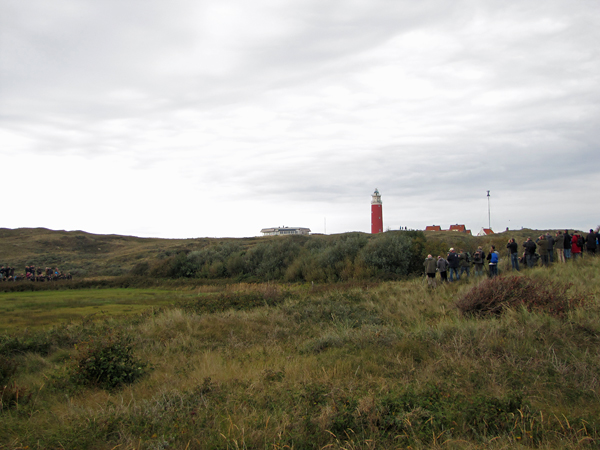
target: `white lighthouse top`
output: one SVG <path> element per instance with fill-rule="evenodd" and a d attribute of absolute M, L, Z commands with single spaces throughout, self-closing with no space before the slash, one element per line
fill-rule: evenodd
<path fill-rule="evenodd" d="M 376 188 L 373 194 L 372 195 L 372 199 L 371 204 L 374 205 L 382 205 L 381 196 L 377 188 Z"/>

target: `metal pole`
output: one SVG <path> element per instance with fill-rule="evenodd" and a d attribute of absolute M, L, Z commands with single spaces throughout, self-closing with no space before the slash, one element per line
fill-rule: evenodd
<path fill-rule="evenodd" d="M 490 205 L 490 190 L 487 191 L 488 205 L 488 229 L 492 230 L 491 229 L 491 222 Z"/>

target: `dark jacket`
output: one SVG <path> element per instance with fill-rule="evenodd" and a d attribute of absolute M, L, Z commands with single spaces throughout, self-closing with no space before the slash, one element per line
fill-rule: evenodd
<path fill-rule="evenodd" d="M 448 267 L 448 262 L 447 260 L 443 258 L 439 258 L 437 261 L 437 267 L 440 273 L 441 272 L 446 272 L 446 271 Z"/>
<path fill-rule="evenodd" d="M 572 242 L 572 237 L 567 233 L 566 233 L 562 236 L 564 236 L 564 249 L 571 249 Z"/>
<path fill-rule="evenodd" d="M 591 250 L 596 249 L 597 246 L 596 241 L 597 237 L 596 233 L 592 232 L 587 235 L 586 242 L 586 246 L 588 250 Z"/>
<path fill-rule="evenodd" d="M 553 236 L 549 234 L 548 233 L 545 237 L 547 242 L 548 242 L 548 251 L 550 254 L 553 250 L 554 244 L 555 244 L 555 240 Z"/>
<path fill-rule="evenodd" d="M 518 253 L 518 244 L 515 242 L 510 242 L 512 243 L 508 243 L 506 247 L 508 248 L 511 254 L 516 253 Z"/>
<path fill-rule="evenodd" d="M 457 269 L 459 266 L 459 259 L 458 255 L 454 252 L 450 252 L 448 255 L 447 260 L 449 264 L 449 267 L 452 268 Z"/>
<path fill-rule="evenodd" d="M 535 242 L 530 240 L 527 241 L 523 243 L 523 247 L 525 247 L 525 250 L 527 253 L 532 255 L 535 254 L 537 246 Z"/>
<path fill-rule="evenodd" d="M 474 264 L 479 265 L 483 265 L 485 258 L 485 253 L 481 250 L 477 250 L 473 255 L 473 260 Z"/>

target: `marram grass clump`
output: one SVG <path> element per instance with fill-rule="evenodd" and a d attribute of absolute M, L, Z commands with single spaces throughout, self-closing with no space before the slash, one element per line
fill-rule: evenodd
<path fill-rule="evenodd" d="M 574 308 L 583 304 L 583 297 L 575 295 L 569 295 L 570 283 L 559 283 L 546 279 L 533 278 L 522 276 L 513 276 L 511 277 L 497 277 L 486 280 L 467 291 L 457 302 L 456 305 L 463 315 L 483 317 L 500 315 L 508 309 L 523 307 L 530 311 L 545 312 L 551 315 L 561 317 Z"/>

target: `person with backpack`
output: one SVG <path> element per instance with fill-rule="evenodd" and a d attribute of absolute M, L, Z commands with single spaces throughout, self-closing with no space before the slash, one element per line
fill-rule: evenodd
<path fill-rule="evenodd" d="M 483 275 L 483 267 L 485 259 L 485 254 L 481 246 L 480 246 L 474 254 L 473 256 L 474 270 L 474 274 L 475 276 L 479 275 Z"/>
<path fill-rule="evenodd" d="M 528 237 L 526 241 L 522 244 L 525 249 L 525 253 L 527 265 L 530 269 L 533 267 L 536 261 L 535 259 L 535 255 L 537 247 L 536 242 L 532 241 L 531 237 Z"/>
<path fill-rule="evenodd" d="M 437 261 L 437 269 L 440 274 L 442 283 L 443 282 L 448 282 L 447 270 L 448 266 L 448 261 L 440 255 L 439 254 Z"/>
<path fill-rule="evenodd" d="M 571 245 L 571 253 L 573 256 L 574 260 L 581 256 L 584 241 L 582 237 L 577 233 L 573 233 L 575 234 L 572 236 Z"/>
<path fill-rule="evenodd" d="M 468 278 L 470 275 L 470 270 L 471 258 L 470 254 L 463 249 L 460 250 L 459 257 L 460 275 L 461 277 L 465 271 L 466 273 Z"/>
<path fill-rule="evenodd" d="M 513 237 L 508 242 L 507 246 L 506 246 L 509 251 L 511 260 L 512 270 L 520 271 L 519 266 L 518 245 Z"/>

